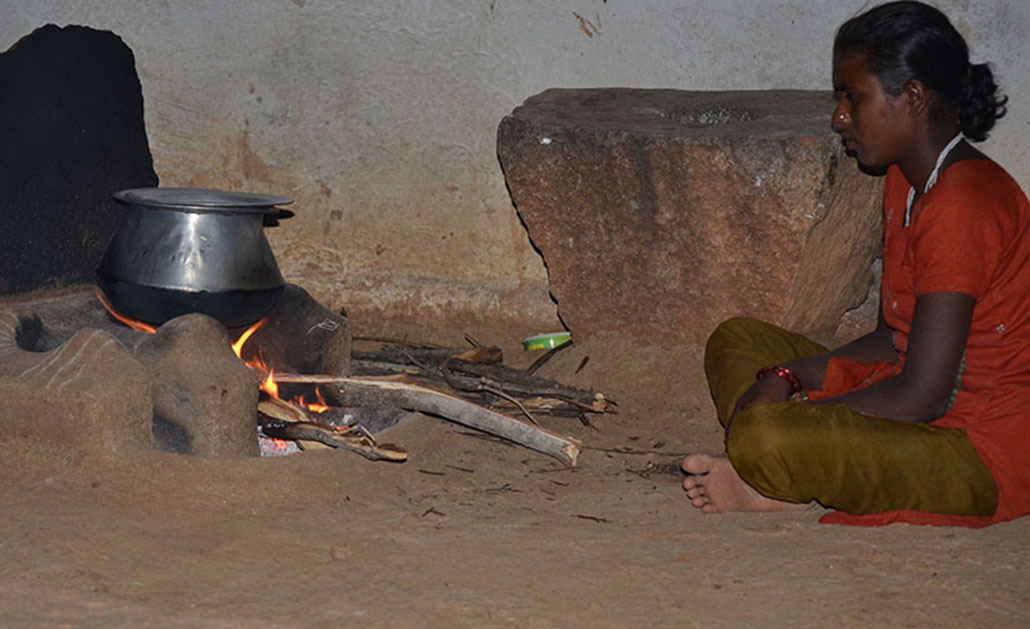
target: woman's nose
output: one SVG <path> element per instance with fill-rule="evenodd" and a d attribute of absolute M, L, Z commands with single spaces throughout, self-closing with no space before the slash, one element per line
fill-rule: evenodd
<path fill-rule="evenodd" d="M 845 125 L 850 121 L 850 116 L 845 110 L 843 103 L 838 103 L 832 114 L 831 121 L 831 128 L 835 133 L 840 133 Z"/>

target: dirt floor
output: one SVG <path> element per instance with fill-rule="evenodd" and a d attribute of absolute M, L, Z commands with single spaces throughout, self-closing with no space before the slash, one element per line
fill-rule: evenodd
<path fill-rule="evenodd" d="M 172 454 L 142 453 L 111 466 L 88 460 L 56 470 L 34 452 L 8 453 L 0 464 L 5 481 L 0 493 L 0 626 L 260 627 L 265 626 L 539 627 L 882 626 L 1030 626 L 1030 518 L 979 530 L 902 526 L 866 529 L 817 524 L 821 509 L 789 514 L 738 514 L 706 516 L 689 507 L 681 489 L 680 458 L 694 450 L 719 451 L 721 438 L 700 370 L 700 350 L 670 343 L 645 348 L 618 338 L 594 337 L 556 355 L 540 375 L 603 391 L 619 403 L 618 414 L 599 418 L 588 428 L 573 420 L 549 420 L 550 426 L 587 444 L 578 466 L 570 469 L 530 450 L 466 434 L 467 430 L 433 417 L 417 416 L 380 437 L 406 446 L 411 458 L 404 464 L 374 463 L 342 451 L 311 451 L 288 457 L 207 462 Z M 532 360 L 511 342 L 504 348 L 511 364 Z"/>

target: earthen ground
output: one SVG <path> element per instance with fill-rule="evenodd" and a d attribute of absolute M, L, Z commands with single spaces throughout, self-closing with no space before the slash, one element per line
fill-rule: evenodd
<path fill-rule="evenodd" d="M 874 530 L 817 524 L 819 508 L 796 514 L 704 515 L 689 507 L 680 487 L 679 459 L 688 451 L 717 451 L 721 443 L 701 371 L 699 349 L 658 338 L 648 347 L 600 334 L 556 355 L 541 374 L 603 391 L 619 402 L 619 414 L 596 419 L 591 428 L 566 419 L 546 422 L 587 443 L 578 467 L 570 470 L 532 451 L 463 434 L 465 430 L 435 418 L 418 417 L 382 437 L 406 445 L 411 459 L 405 464 L 374 463 L 341 451 L 315 451 L 289 457 L 205 462 L 177 455 L 148 453 L 109 465 L 86 460 L 59 469 L 30 449 L 0 461 L 4 479 L 0 494 L 0 626 L 260 627 L 265 626 L 536 627 L 945 626 L 1024 627 L 1030 625 L 1030 518 L 979 530 L 895 525 Z M 483 342 L 501 344 L 511 364 L 531 361 L 504 332 L 469 329 Z"/>

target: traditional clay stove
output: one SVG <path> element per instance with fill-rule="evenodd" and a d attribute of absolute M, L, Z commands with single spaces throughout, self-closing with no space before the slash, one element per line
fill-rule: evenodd
<path fill-rule="evenodd" d="M 0 390 L 12 390 L 15 405 L 65 409 L 58 417 L 67 423 L 86 412 L 107 455 L 152 447 L 209 458 L 258 454 L 257 424 L 267 436 L 349 449 L 374 460 L 403 461 L 407 455 L 401 447 L 376 443 L 373 432 L 397 421 L 403 410 L 429 413 L 516 442 L 574 466 L 581 446 L 578 441 L 538 426 L 527 407 L 548 414 L 562 406 L 577 413 L 610 411 L 611 403 L 600 394 L 568 388 L 501 365 L 497 348 L 422 350 L 416 360 L 404 350 L 363 357 L 365 377 L 349 377 L 350 337 L 345 317 L 326 310 L 297 286 L 287 285 L 280 300 L 260 322 L 243 330 L 226 328 L 210 316 L 194 313 L 176 317 L 154 330 L 134 329 L 118 321 L 97 296 L 83 293 L 35 302 L 31 311 L 0 311 Z M 530 422 L 491 408 L 444 389 L 508 400 Z M 429 385 L 413 380 L 419 364 L 432 363 Z M 286 402 L 302 393 L 318 400 L 315 408 L 299 402 Z M 139 323 L 120 317 L 139 329 Z M 357 422 L 366 429 L 351 428 Z"/>
<path fill-rule="evenodd" d="M 155 448 L 208 458 L 257 455 L 259 442 L 255 435 L 259 373 L 244 363 L 261 364 L 265 379 L 272 370 L 287 373 L 347 374 L 350 354 L 350 331 L 345 318 L 324 308 L 299 287 L 286 284 L 280 298 L 243 343 L 233 346 L 248 329 L 226 328 L 210 316 L 196 313 L 174 318 L 156 329 L 126 318 L 126 323 L 116 320 L 104 306 L 101 297 L 89 291 L 55 297 L 0 311 L 0 355 L 5 357 L 0 376 L 22 384 L 15 398 L 25 398 L 29 408 L 63 403 L 48 397 L 94 397 L 124 393 L 124 399 L 109 399 L 96 409 L 98 420 L 118 415 L 141 415 L 113 422 L 122 425 L 115 442 L 127 439 L 136 447 L 153 438 Z M 150 402 L 138 400 L 130 389 L 137 389 Z M 69 400 L 69 414 L 82 405 Z"/>

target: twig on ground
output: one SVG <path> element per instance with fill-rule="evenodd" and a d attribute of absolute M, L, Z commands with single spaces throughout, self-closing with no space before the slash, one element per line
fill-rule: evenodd
<path fill-rule="evenodd" d="M 573 342 L 569 342 L 550 349 L 545 353 L 534 361 L 524 372 L 528 375 L 532 375 L 541 367 L 545 364 L 558 352 L 572 346 Z"/>
<path fill-rule="evenodd" d="M 587 515 L 581 514 L 572 514 L 574 517 L 588 520 L 600 523 L 610 523 L 611 521 L 605 518 L 601 517 Z"/>

